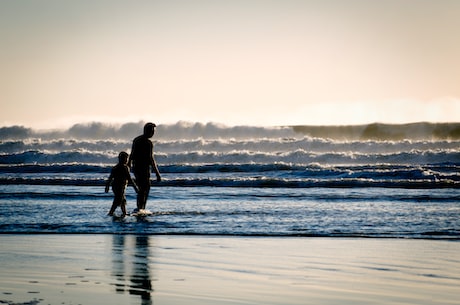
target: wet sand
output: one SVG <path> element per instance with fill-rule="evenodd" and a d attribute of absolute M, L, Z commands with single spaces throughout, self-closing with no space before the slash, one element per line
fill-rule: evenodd
<path fill-rule="evenodd" d="M 385 239 L 282 238 L 262 237 L 141 236 L 131 235 L 0 235 L 0 304 L 225 304 L 457 304 L 460 297 L 460 243 L 452 241 Z"/>

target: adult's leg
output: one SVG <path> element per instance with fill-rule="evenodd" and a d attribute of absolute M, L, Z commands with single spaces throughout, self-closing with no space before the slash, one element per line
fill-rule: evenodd
<path fill-rule="evenodd" d="M 139 190 L 137 196 L 137 207 L 140 211 L 140 209 L 145 209 L 147 200 L 149 194 L 150 186 L 150 173 L 145 171 L 141 172 L 137 171 L 133 174 L 135 174 L 136 183 L 137 185 Z"/>
<path fill-rule="evenodd" d="M 116 209 L 117 205 L 115 201 L 114 201 L 112 205 L 108 214 L 109 216 L 113 216 L 114 213 Z"/>

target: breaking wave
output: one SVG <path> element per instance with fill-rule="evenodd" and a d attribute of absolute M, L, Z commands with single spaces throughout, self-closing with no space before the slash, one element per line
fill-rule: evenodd
<path fill-rule="evenodd" d="M 460 123 L 431 123 L 425 122 L 406 124 L 382 124 L 378 123 L 363 125 L 333 126 L 305 126 L 301 125 L 293 126 L 264 127 L 252 126 L 227 126 L 216 123 L 194 123 L 182 121 L 173 124 L 159 124 L 157 131 L 157 139 L 162 140 L 187 139 L 196 139 L 201 138 L 208 139 L 231 138 L 240 139 L 261 138 L 298 137 L 306 136 L 310 137 L 346 141 L 363 140 L 386 141 L 417 140 L 460 140 Z M 67 139 L 131 139 L 143 129 L 144 121 L 121 124 L 112 124 L 97 122 L 76 124 L 65 130 L 36 130 L 22 126 L 16 126 L 0 127 L 0 140 L 29 139 L 27 138 L 56 139 L 60 138 Z"/>
<path fill-rule="evenodd" d="M 172 125 L 159 126 L 155 135 L 155 155 L 161 171 L 165 176 L 162 185 L 169 186 L 277 187 L 360 187 L 364 186 L 426 188 L 458 187 L 460 183 L 460 140 L 458 136 L 459 124 L 432 124 L 424 123 L 401 125 L 331 126 L 327 127 L 309 126 L 281 127 L 251 127 L 247 126 L 227 127 L 222 125 L 180 122 Z M 130 151 L 132 139 L 142 130 L 143 121 L 116 126 L 102 123 L 78 124 L 64 131 L 39 131 L 17 126 L 0 128 L 0 182 L 4 184 L 99 185 L 103 183 L 106 174 L 117 161 L 119 151 Z"/>

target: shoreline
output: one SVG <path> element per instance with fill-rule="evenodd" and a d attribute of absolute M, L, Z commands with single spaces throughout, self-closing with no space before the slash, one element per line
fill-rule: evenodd
<path fill-rule="evenodd" d="M 319 239 L 342 240 L 383 240 L 430 241 L 453 242 L 460 242 L 460 237 L 447 235 L 448 237 L 438 235 L 440 234 L 427 235 L 426 237 L 420 236 L 409 237 L 401 236 L 390 236 L 347 234 L 342 235 L 300 234 L 265 234 L 261 233 L 241 234 L 231 234 L 211 233 L 207 234 L 199 233 L 191 233 L 163 232 L 150 233 L 128 232 L 124 233 L 116 232 L 112 233 L 102 232 L 69 232 L 23 231 L 16 232 L 0 232 L 0 236 L 16 235 L 21 236 L 49 236 L 58 235 L 65 236 L 91 236 L 89 235 L 102 236 L 106 235 L 109 236 L 145 236 L 153 238 L 158 237 L 158 238 L 167 237 L 188 238 L 186 237 L 195 238 L 247 238 L 262 239 L 266 238 L 271 239 Z M 118 221 L 123 218 L 117 215 L 113 215 L 114 221 Z"/>
<path fill-rule="evenodd" d="M 0 234 L 0 304 L 154 304 L 380 304 L 455 304 L 458 300 L 457 290 L 460 285 L 460 258 L 456 258 L 460 250 L 460 243 L 449 240 L 367 238 L 281 237 L 154 235 L 66 234 Z"/>

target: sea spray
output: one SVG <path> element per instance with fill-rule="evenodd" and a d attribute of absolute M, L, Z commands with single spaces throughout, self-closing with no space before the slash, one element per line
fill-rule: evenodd
<path fill-rule="evenodd" d="M 446 140 L 460 140 L 460 123 L 429 123 L 425 122 L 406 124 L 381 124 L 377 123 L 362 125 L 328 126 L 311 126 L 305 125 L 269 127 L 257 126 L 228 126 L 216 123 L 196 123 L 181 121 L 174 124 L 158 124 L 157 131 L 155 138 L 161 140 L 194 139 L 218 139 L 222 138 L 247 139 L 298 137 L 304 136 L 344 141 L 363 141 L 367 140 L 380 141 L 421 140 L 429 141 Z M 113 124 L 98 122 L 76 124 L 67 129 L 59 130 L 37 130 L 22 126 L 10 126 L 0 127 L 0 140 L 36 138 L 49 139 L 121 139 L 130 140 L 142 131 L 144 121 L 121 124 Z"/>

